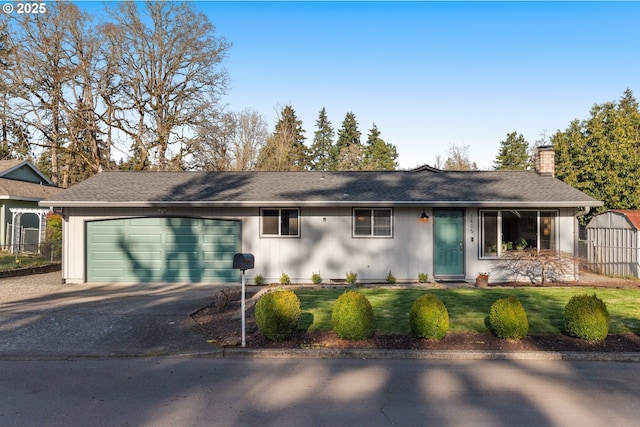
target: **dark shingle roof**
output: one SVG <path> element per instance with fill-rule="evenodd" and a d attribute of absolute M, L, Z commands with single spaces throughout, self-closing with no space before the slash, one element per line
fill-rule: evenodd
<path fill-rule="evenodd" d="M 0 178 L 0 199 L 11 199 L 18 200 L 39 201 L 45 199 L 54 197 L 54 195 L 61 191 L 61 188 L 48 185 L 37 184 L 29 182 L 19 181 L 10 179 Z"/>
<path fill-rule="evenodd" d="M 391 205 L 425 204 L 443 206 L 535 206 L 562 207 L 601 206 L 601 203 L 555 178 L 528 171 L 481 171 L 467 172 L 396 171 L 392 172 L 102 172 L 60 193 L 41 204 L 56 206 L 154 206 L 166 204 L 189 206 L 223 205 L 228 206 L 263 206 L 267 204 L 292 205 L 386 204 Z"/>

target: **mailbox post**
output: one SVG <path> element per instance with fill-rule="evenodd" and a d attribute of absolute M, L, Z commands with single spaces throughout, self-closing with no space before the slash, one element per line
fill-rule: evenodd
<path fill-rule="evenodd" d="M 242 273 L 242 286 L 241 309 L 242 338 L 242 347 L 246 347 L 246 342 L 245 335 L 246 337 L 245 314 L 245 270 L 254 268 L 254 255 L 247 253 L 235 253 L 233 260 L 233 269 L 240 269 Z"/>

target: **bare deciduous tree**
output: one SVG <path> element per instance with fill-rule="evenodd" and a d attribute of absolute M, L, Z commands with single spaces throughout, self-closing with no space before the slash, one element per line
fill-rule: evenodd
<path fill-rule="evenodd" d="M 462 146 L 454 145 L 450 145 L 448 151 L 448 156 L 444 164 L 443 169 L 448 170 L 460 171 L 469 170 L 477 170 L 478 168 L 475 162 L 470 161 L 468 152 L 470 147 L 467 145 Z"/>
<path fill-rule="evenodd" d="M 496 269 L 502 273 L 507 272 L 518 280 L 522 278 L 527 280 L 534 284 L 538 282 L 543 286 L 550 281 L 559 281 L 568 276 L 574 273 L 578 265 L 578 258 L 570 254 L 553 250 L 533 250 L 506 252 L 497 266 Z"/>
<path fill-rule="evenodd" d="M 13 59 L 15 66 L 11 71 L 11 83 L 19 89 L 13 103 L 16 113 L 22 117 L 23 124 L 34 134 L 34 142 L 49 153 L 51 181 L 58 184 L 58 160 L 59 152 L 64 143 L 64 132 L 62 120 L 62 113 L 64 109 L 64 89 L 73 78 L 73 65 L 70 59 L 70 51 L 67 35 L 70 21 L 77 13 L 77 7 L 67 3 L 60 3 L 50 9 L 47 14 L 29 14 L 15 15 L 15 26 L 12 33 Z"/>
<path fill-rule="evenodd" d="M 211 112 L 207 121 L 203 120 L 198 129 L 197 138 L 191 143 L 192 151 L 190 155 L 193 159 L 193 168 L 211 171 L 248 171 L 254 169 L 259 150 L 265 143 L 267 136 L 267 124 L 259 113 L 253 110 L 246 109 L 240 112 L 221 113 Z"/>
<path fill-rule="evenodd" d="M 65 187 L 99 171 L 109 160 L 103 153 L 100 138 L 97 98 L 94 92 L 96 71 L 99 60 L 97 54 L 99 44 L 97 35 L 93 32 L 90 18 L 70 2 L 57 2 L 50 6 L 46 14 L 28 15 L 16 15 L 11 28 L 12 66 L 6 75 L 12 89 L 5 93 L 5 105 L 10 104 L 15 117 L 12 131 L 20 144 L 29 143 L 43 151 L 38 165 L 50 175 L 53 182 Z M 6 100 L 7 92 L 11 94 L 10 102 Z"/>
<path fill-rule="evenodd" d="M 224 59 L 230 46 L 225 39 L 214 37 L 214 27 L 204 14 L 195 12 L 188 3 L 151 1 L 143 3 L 121 2 L 110 14 L 114 21 L 107 30 L 111 48 L 117 52 L 120 94 L 111 97 L 121 103 L 119 114 L 111 123 L 134 139 L 139 157 L 139 169 L 154 167 L 164 170 L 184 164 L 184 156 L 193 150 L 189 145 L 193 140 L 193 128 L 214 99 L 226 90 L 226 72 L 217 68 Z"/>

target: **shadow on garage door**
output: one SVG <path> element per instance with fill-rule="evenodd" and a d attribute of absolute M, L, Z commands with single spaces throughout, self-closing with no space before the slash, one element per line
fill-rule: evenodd
<path fill-rule="evenodd" d="M 213 219 L 174 217 L 147 217 L 92 221 L 86 223 L 86 260 L 87 282 L 207 282 L 238 281 L 240 272 L 232 268 L 233 254 L 240 252 L 241 242 L 241 221 Z"/>

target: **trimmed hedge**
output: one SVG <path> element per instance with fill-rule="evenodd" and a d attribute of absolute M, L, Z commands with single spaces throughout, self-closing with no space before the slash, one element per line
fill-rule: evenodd
<path fill-rule="evenodd" d="M 433 294 L 426 294 L 416 299 L 410 310 L 409 319 L 411 332 L 415 338 L 423 338 L 439 340 L 445 337 L 449 328 L 449 319 L 448 312 L 445 305 Z"/>
<path fill-rule="evenodd" d="M 518 340 L 528 335 L 529 325 L 526 311 L 520 301 L 516 297 L 510 296 L 498 300 L 493 303 L 490 309 L 490 314 L 489 318 L 492 329 L 498 337 L 505 339 Z"/>
<path fill-rule="evenodd" d="M 288 290 L 279 290 L 263 295 L 257 302 L 255 308 L 255 319 L 260 333 L 267 338 L 274 341 L 281 341 L 290 338 L 297 330 L 301 313 L 300 301 L 296 294 L 292 291 Z"/>
<path fill-rule="evenodd" d="M 333 305 L 331 319 L 332 325 L 334 330 L 340 338 L 350 340 L 360 340 L 369 338 L 373 335 L 374 323 L 373 309 L 368 299 L 361 293 L 354 291 L 347 291 L 340 296 Z"/>
<path fill-rule="evenodd" d="M 584 339 L 590 341 L 601 341 L 605 339 L 608 333 L 609 315 L 605 303 L 595 293 L 591 296 L 585 294 L 573 296 L 566 305 L 564 313 L 565 321 L 565 331 L 568 335 Z"/>

